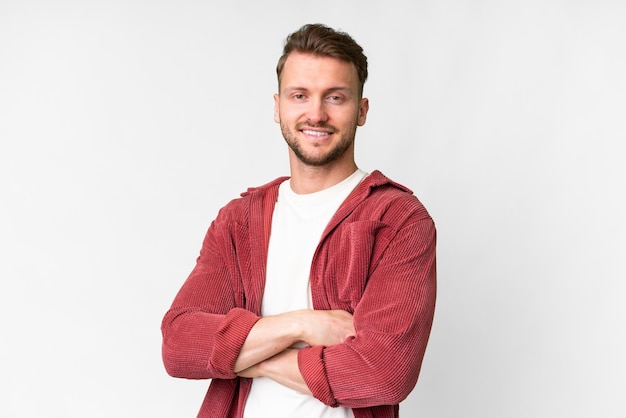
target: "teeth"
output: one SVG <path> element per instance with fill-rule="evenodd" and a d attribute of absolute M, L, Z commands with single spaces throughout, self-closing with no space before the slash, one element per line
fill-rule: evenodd
<path fill-rule="evenodd" d="M 317 136 L 319 137 L 328 135 L 328 133 L 326 132 L 317 131 L 307 130 L 303 130 L 302 132 L 307 135 L 313 136 Z"/>

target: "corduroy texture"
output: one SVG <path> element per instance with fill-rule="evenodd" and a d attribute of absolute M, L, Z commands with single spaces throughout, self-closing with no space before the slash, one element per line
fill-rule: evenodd
<path fill-rule="evenodd" d="M 332 347 L 308 347 L 299 351 L 298 362 L 301 373 L 316 398 L 329 405 L 353 407 L 355 418 L 389 418 L 398 416 L 398 405 L 412 390 L 417 380 L 432 324 L 436 295 L 435 226 L 426 210 L 410 191 L 375 171 L 356 188 L 341 206 L 326 228 L 314 257 L 311 270 L 311 290 L 315 309 L 343 309 L 354 314 L 356 336 Z M 265 280 L 265 267 L 272 214 L 279 184 L 286 178 L 280 178 L 262 187 L 251 189 L 222 209 L 208 231 L 196 266 L 179 292 L 163 320 L 163 358 L 166 369 L 172 376 L 196 379 L 213 378 L 198 417 L 240 417 L 251 382 L 236 377 L 232 371 L 236 359 L 249 331 L 258 319 Z"/>

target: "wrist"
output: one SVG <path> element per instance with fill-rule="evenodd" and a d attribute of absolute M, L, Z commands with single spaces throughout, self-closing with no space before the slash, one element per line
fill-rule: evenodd
<path fill-rule="evenodd" d="M 281 314 L 285 318 L 286 331 L 290 339 L 292 340 L 290 345 L 296 344 L 300 342 L 306 342 L 307 336 L 307 322 L 306 320 L 307 310 L 297 310 Z"/>
<path fill-rule="evenodd" d="M 288 348 L 280 353 L 260 363 L 256 366 L 258 375 L 270 378 L 276 378 L 277 375 L 284 373 L 290 363 L 297 364 L 297 357 L 298 349 Z"/>

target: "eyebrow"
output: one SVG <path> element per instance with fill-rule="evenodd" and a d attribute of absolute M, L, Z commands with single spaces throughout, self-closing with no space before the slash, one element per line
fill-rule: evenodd
<path fill-rule="evenodd" d="M 332 87 L 323 91 L 326 94 L 335 92 L 350 93 L 350 88 L 347 86 L 335 86 L 337 87 Z M 284 88 L 282 92 L 287 93 L 298 92 L 296 91 L 308 92 L 309 88 L 293 86 L 295 87 L 288 87 Z"/>

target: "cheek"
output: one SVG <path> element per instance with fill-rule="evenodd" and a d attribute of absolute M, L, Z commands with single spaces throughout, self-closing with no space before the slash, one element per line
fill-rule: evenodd
<path fill-rule="evenodd" d="M 298 122 L 303 115 L 296 109 L 291 108 L 283 106 L 282 108 L 275 110 L 274 119 L 277 123 L 290 124 Z"/>
<path fill-rule="evenodd" d="M 357 111 L 358 112 L 352 112 L 348 114 L 343 115 L 342 121 L 344 126 L 348 126 L 352 127 L 357 126 L 361 126 L 362 124 L 362 117 L 361 113 Z"/>

